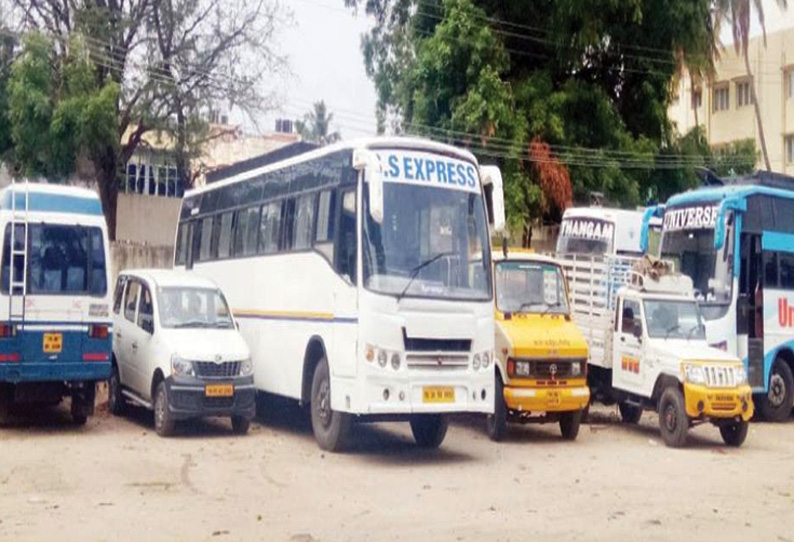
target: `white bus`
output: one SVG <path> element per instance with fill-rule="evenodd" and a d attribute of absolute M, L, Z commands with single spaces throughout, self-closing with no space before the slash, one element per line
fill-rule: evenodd
<path fill-rule="evenodd" d="M 249 168 L 233 167 L 231 177 L 185 194 L 177 235 L 174 266 L 187 268 L 213 279 L 224 290 L 252 353 L 257 389 L 309 403 L 314 436 L 323 449 L 342 449 L 354 421 L 407 420 L 419 446 L 438 447 L 448 428 L 444 414 L 460 412 L 492 413 L 494 408 L 493 323 L 489 222 L 478 164 L 470 152 L 424 140 L 401 138 L 379 138 L 328 146 L 275 163 Z M 489 189 L 499 228 L 504 223 L 501 177 L 492 171 L 486 177 L 494 180 Z"/>
<path fill-rule="evenodd" d="M 71 413 L 75 423 L 84 424 L 94 408 L 96 382 L 106 380 L 111 373 L 112 335 L 107 259 L 108 251 L 107 231 L 100 201 L 94 192 L 80 188 L 24 182 L 12 185 L 0 192 L 0 234 L 2 238 L 2 268 L 0 284 L 0 415 L 5 415 L 13 404 L 56 404 L 65 396 L 71 396 Z"/>
<path fill-rule="evenodd" d="M 635 257 L 643 255 L 642 240 L 644 211 L 616 209 L 597 207 L 568 208 L 564 213 L 557 241 L 556 252 L 559 256 L 631 256 Z M 662 222 L 654 217 L 650 223 L 651 251 L 658 242 Z"/>

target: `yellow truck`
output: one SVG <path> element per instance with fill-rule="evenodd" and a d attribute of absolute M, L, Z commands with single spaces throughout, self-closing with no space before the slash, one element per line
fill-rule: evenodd
<path fill-rule="evenodd" d="M 505 249 L 502 254 L 494 254 L 495 320 L 495 347 L 496 373 L 494 414 L 487 417 L 487 433 L 493 441 L 500 441 L 505 435 L 507 423 L 541 423 L 558 422 L 564 439 L 573 440 L 577 437 L 583 411 L 589 403 L 590 395 L 586 380 L 588 344 L 571 317 L 567 287 L 562 268 L 553 259 L 522 249 Z"/>

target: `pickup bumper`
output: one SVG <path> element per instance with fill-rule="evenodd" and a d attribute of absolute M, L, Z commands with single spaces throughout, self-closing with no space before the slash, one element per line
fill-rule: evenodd
<path fill-rule="evenodd" d="M 169 410 L 174 417 L 179 420 L 204 417 L 219 417 L 242 416 L 252 420 L 255 414 L 255 388 L 252 376 L 234 378 L 215 381 L 207 381 L 192 377 L 172 377 L 165 379 L 166 389 L 169 400 Z M 232 395 L 214 396 L 210 395 L 208 387 L 217 385 L 232 386 Z"/>
<path fill-rule="evenodd" d="M 704 386 L 685 383 L 684 388 L 686 411 L 687 415 L 693 418 L 735 418 L 740 416 L 743 420 L 748 421 L 752 418 L 754 411 L 751 388 L 747 385 L 729 389 L 711 388 Z"/>
<path fill-rule="evenodd" d="M 564 412 L 580 410 L 586 407 L 590 399 L 590 392 L 588 386 L 561 388 L 534 388 L 505 386 L 504 391 L 504 398 L 508 409 L 523 412 Z"/>

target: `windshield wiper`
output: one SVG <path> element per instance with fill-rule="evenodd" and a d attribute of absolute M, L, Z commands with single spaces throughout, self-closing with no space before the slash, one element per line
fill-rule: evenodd
<path fill-rule="evenodd" d="M 412 269 L 410 273 L 408 282 L 402 291 L 397 297 L 398 301 L 402 299 L 421 270 L 430 265 L 442 257 L 455 255 L 455 252 L 447 251 L 445 252 L 441 252 L 422 262 Z"/>
<path fill-rule="evenodd" d="M 703 325 L 701 324 L 697 324 L 693 326 L 692 326 L 687 333 L 687 341 L 691 340 L 692 334 L 695 331 L 700 329 Z"/>
<path fill-rule="evenodd" d="M 666 330 L 665 337 L 666 340 L 672 332 L 678 329 L 680 329 L 680 325 L 679 324 L 675 324 Z"/>
<path fill-rule="evenodd" d="M 560 307 L 562 305 L 559 301 L 552 304 L 545 304 L 547 305 L 545 309 L 541 312 L 541 315 L 545 315 L 548 314 L 551 309 Z"/>

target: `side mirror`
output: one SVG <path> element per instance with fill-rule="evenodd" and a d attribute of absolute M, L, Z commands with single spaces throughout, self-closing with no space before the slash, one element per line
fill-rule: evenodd
<path fill-rule="evenodd" d="M 369 206 L 369 211 L 372 218 L 376 223 L 381 224 L 384 219 L 384 210 L 383 177 L 381 165 L 378 156 L 374 152 L 367 150 L 357 150 L 354 154 L 353 165 L 358 171 L 363 170 L 365 175 L 365 180 L 369 186 L 369 196 L 368 200 Z"/>
<path fill-rule="evenodd" d="M 636 338 L 641 341 L 643 333 L 643 329 L 641 321 L 636 321 L 635 320 L 634 325 L 632 332 L 635 338 Z"/>
<path fill-rule="evenodd" d="M 505 216 L 503 180 L 501 170 L 496 166 L 480 166 L 480 174 L 483 188 L 490 187 L 491 197 L 490 196 L 489 220 L 492 224 L 494 232 L 499 233 L 503 232 L 505 228 Z"/>
<path fill-rule="evenodd" d="M 154 326 L 153 319 L 147 319 L 149 318 L 142 320 L 141 325 L 142 329 L 146 332 L 150 334 L 154 334 Z"/>

